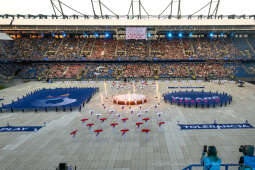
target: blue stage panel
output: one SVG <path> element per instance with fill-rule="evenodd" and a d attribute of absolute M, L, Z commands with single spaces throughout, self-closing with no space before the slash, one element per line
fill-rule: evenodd
<path fill-rule="evenodd" d="M 47 111 L 48 109 L 65 108 L 75 108 L 79 107 L 83 104 L 87 103 L 98 90 L 98 88 L 57 88 L 55 89 L 46 89 L 38 90 L 26 95 L 26 96 L 22 98 L 19 98 L 15 101 L 14 101 L 10 104 L 5 105 L 1 108 L 4 110 L 21 110 L 28 109 L 26 110 L 37 109 L 44 109 Z"/>
<path fill-rule="evenodd" d="M 176 91 L 169 93 L 167 93 L 163 94 L 164 100 L 166 102 L 168 102 L 172 104 L 176 104 L 180 106 L 189 107 L 200 107 L 205 108 L 205 107 L 209 108 L 211 107 L 215 108 L 217 106 L 226 106 L 232 102 L 232 96 L 227 94 L 228 93 L 211 92 L 199 91 L 195 91 L 191 90 L 193 91 Z"/>

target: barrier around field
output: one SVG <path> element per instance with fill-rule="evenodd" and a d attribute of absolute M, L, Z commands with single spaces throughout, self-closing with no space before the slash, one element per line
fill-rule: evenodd
<path fill-rule="evenodd" d="M 239 164 L 221 164 L 221 167 L 225 168 L 221 170 L 229 170 L 230 167 L 239 167 Z M 201 170 L 203 166 L 201 165 L 203 164 L 192 164 L 183 169 L 181 170 L 192 170 L 192 168 L 197 167 L 201 167 Z"/>

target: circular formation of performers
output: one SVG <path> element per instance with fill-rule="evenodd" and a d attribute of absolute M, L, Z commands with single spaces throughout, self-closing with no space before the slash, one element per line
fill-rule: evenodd
<path fill-rule="evenodd" d="M 207 108 L 219 106 L 222 107 L 222 106 L 226 106 L 232 102 L 232 96 L 227 94 L 228 93 L 213 92 L 195 91 L 191 90 L 193 91 L 176 91 L 169 93 L 167 93 L 163 95 L 165 103 L 166 102 L 168 102 L 172 104 L 176 104 L 180 106 L 189 107 L 193 107 L 197 108 L 199 107 L 203 108 Z"/>
<path fill-rule="evenodd" d="M 117 95 L 113 96 L 113 101 L 115 104 L 124 105 L 137 105 L 146 103 L 148 99 L 147 98 L 145 95 L 141 94 L 119 94 L 121 95 Z"/>

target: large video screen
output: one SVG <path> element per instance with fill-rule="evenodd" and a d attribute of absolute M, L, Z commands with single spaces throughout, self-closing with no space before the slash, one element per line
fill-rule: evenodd
<path fill-rule="evenodd" d="M 147 39 L 147 28 L 145 27 L 126 27 L 126 39 Z"/>

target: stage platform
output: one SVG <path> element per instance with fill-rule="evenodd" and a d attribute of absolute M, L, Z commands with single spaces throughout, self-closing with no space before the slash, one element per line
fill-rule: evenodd
<path fill-rule="evenodd" d="M 177 123 L 186 124 L 211 124 L 216 120 L 219 124 L 240 123 L 248 120 L 251 125 L 255 126 L 255 85 L 247 84 L 243 88 L 239 88 L 237 84 L 227 81 L 223 83 L 214 82 L 192 81 L 160 81 L 138 82 L 126 85 L 109 81 L 89 82 L 57 82 L 50 84 L 42 82 L 30 82 L 14 86 L 0 91 L 0 103 L 7 104 L 18 97 L 40 88 L 58 88 L 81 87 L 99 87 L 99 92 L 95 94 L 80 112 L 77 110 L 71 111 L 28 112 L 0 113 L 0 127 L 5 127 L 8 122 L 10 126 L 43 126 L 46 122 L 46 126 L 35 132 L 0 132 L 0 170 L 10 170 L 14 169 L 25 170 L 35 170 L 40 169 L 55 170 L 59 162 L 65 162 L 71 165 L 76 165 L 80 170 L 180 170 L 190 164 L 195 164 L 199 162 L 204 145 L 216 145 L 219 155 L 222 159 L 222 163 L 238 163 L 240 155 L 238 149 L 240 145 L 250 144 L 254 145 L 255 137 L 255 129 L 227 129 L 181 130 Z M 224 92 L 232 96 L 233 100 L 231 104 L 225 107 L 207 108 L 195 108 L 181 107 L 164 102 L 162 94 L 179 90 L 192 90 L 183 88 L 177 89 L 171 89 L 167 87 L 204 87 L 203 91 Z M 147 103 L 131 107 L 114 104 L 112 101 L 112 96 L 118 94 L 132 93 L 133 92 L 146 95 L 148 99 Z M 135 125 L 139 120 L 137 113 L 142 113 L 142 118 L 149 117 L 150 119 L 147 123 L 142 126 L 151 130 L 148 136 L 140 131 Z M 90 119 L 86 123 L 91 122 L 95 123 L 94 128 L 103 129 L 103 132 L 98 136 L 81 123 L 81 118 L 86 118 Z M 79 130 L 74 141 L 70 135 L 70 132 L 77 129 Z M 120 129 L 128 128 L 129 130 L 125 137 L 121 136 Z M 108 119 L 103 123 L 94 115 L 101 114 L 100 116 Z M 119 123 L 114 132 L 110 125 L 114 121 Z M 159 120 L 166 122 L 160 129 L 158 125 Z M 128 118 L 125 124 L 119 119 Z M 94 110 L 94 114 L 90 115 L 90 110 Z M 110 110 L 115 110 L 114 114 L 110 114 Z M 160 119 L 156 113 L 161 113 Z M 200 91 L 202 89 L 193 89 Z"/>

